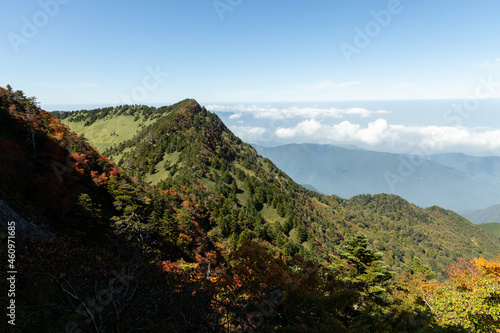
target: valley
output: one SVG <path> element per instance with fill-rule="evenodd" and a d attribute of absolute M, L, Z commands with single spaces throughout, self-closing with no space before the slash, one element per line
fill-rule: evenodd
<path fill-rule="evenodd" d="M 254 146 L 261 155 L 274 161 L 278 167 L 285 172 L 298 183 L 311 185 L 320 192 L 329 195 L 333 194 L 348 198 L 356 195 L 368 193 L 374 194 L 381 193 L 396 194 L 421 207 L 436 205 L 459 212 L 481 209 L 497 204 L 500 197 L 500 157 L 473 157 L 461 154 L 440 154 L 425 156 L 418 156 L 370 151 L 364 149 L 344 148 L 329 145 L 307 144 L 290 144 L 274 147 Z"/>

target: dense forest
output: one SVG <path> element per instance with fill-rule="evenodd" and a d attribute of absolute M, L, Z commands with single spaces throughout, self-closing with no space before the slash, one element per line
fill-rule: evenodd
<path fill-rule="evenodd" d="M 241 332 L 494 332 L 500 329 L 500 240 L 452 212 L 436 207 L 421 209 L 398 197 L 384 194 L 358 196 L 348 200 L 307 191 L 229 131 L 216 115 L 189 99 L 167 107 L 125 106 L 87 111 L 49 113 L 41 109 L 35 100 L 8 86 L 0 89 L 0 201 L 4 208 L 27 223 L 18 222 L 16 262 L 18 266 L 16 325 L 12 332 Z M 125 121 L 130 123 L 106 134 L 114 139 L 89 136 L 99 127 Z M 2 258 L 7 258 L 7 246 L 1 246 Z M 1 304 L 8 304 L 6 293 L 2 293 Z M 2 291 L 8 289 L 6 279 L 1 280 Z M 90 130 L 74 132 L 69 127 Z M 7 230 L 7 220 L 0 225 Z"/>

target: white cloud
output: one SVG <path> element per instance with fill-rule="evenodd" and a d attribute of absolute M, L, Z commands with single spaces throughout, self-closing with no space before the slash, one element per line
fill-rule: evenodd
<path fill-rule="evenodd" d="M 433 150 L 440 151 L 444 150 L 449 151 L 455 150 L 459 152 L 463 150 L 473 152 L 489 151 L 495 155 L 500 155 L 500 129 L 482 128 L 475 128 L 436 126 L 428 126 L 426 127 L 400 127 L 399 131 L 407 137 L 415 137 L 423 145 Z"/>
<path fill-rule="evenodd" d="M 238 119 L 243 115 L 240 113 L 236 113 L 234 114 L 230 116 L 229 115 L 229 119 L 233 120 Z"/>
<path fill-rule="evenodd" d="M 365 126 L 345 120 L 336 124 L 325 124 L 312 119 L 305 120 L 290 128 L 279 128 L 273 133 L 277 139 L 286 140 L 287 142 L 353 145 L 375 150 L 409 153 L 418 150 L 427 154 L 431 154 L 443 152 L 465 152 L 473 155 L 480 154 L 500 155 L 500 129 L 482 128 L 473 128 L 442 126 L 410 126 L 390 124 L 384 119 L 378 119 Z"/>
<path fill-rule="evenodd" d="M 298 129 L 296 128 L 281 128 L 281 127 L 277 129 L 274 134 L 278 137 L 284 139 L 289 139 L 294 137 L 297 135 Z"/>
<path fill-rule="evenodd" d="M 390 113 L 390 111 L 382 110 L 373 111 L 362 108 L 349 108 L 345 109 L 331 108 L 308 108 L 294 106 L 285 108 L 280 108 L 268 106 L 250 106 L 238 105 L 234 106 L 226 105 L 208 105 L 207 109 L 212 111 L 221 112 L 230 112 L 247 113 L 253 115 L 254 118 L 265 119 L 272 119 L 276 120 L 280 119 L 303 118 L 317 119 L 328 118 L 342 118 L 346 115 L 356 115 L 362 117 L 368 117 L 375 114 L 385 114 Z"/>
<path fill-rule="evenodd" d="M 230 129 L 234 134 L 246 142 L 258 142 L 267 141 L 270 137 L 269 130 L 263 127 L 241 126 L 231 126 Z"/>
<path fill-rule="evenodd" d="M 79 87 L 84 88 L 95 88 L 99 87 L 99 85 L 94 83 L 88 82 L 79 82 Z"/>
<path fill-rule="evenodd" d="M 325 143 L 337 143 L 364 144 L 372 146 L 380 143 L 391 135 L 388 131 L 389 127 L 385 120 L 379 119 L 374 122 L 369 123 L 366 128 L 362 128 L 361 125 L 345 121 L 338 124 L 330 125 L 325 125 L 313 119 L 311 120 L 304 120 L 292 128 L 278 128 L 274 133 L 278 138 L 285 139 L 299 138 L 302 141 L 312 140 L 312 142 Z"/>
<path fill-rule="evenodd" d="M 445 123 L 441 126 L 414 126 L 407 124 L 391 123 L 389 118 L 385 119 L 384 115 L 392 112 L 384 110 L 370 110 L 358 107 L 341 109 L 340 108 L 304 107 L 295 106 L 289 107 L 281 107 L 254 105 L 208 105 L 209 110 L 230 113 L 229 119 L 237 121 L 245 115 L 245 125 L 239 123 L 231 129 L 245 141 L 265 144 L 265 142 L 335 144 L 344 145 L 354 145 L 368 149 L 381 151 L 410 153 L 416 150 L 424 150 L 429 154 L 444 152 L 460 152 L 472 155 L 491 155 L 500 156 L 500 129 L 481 127 L 451 126 Z"/>
<path fill-rule="evenodd" d="M 351 108 L 349 109 L 342 110 L 346 113 L 344 114 L 353 115 L 358 115 L 364 118 L 368 117 L 374 114 L 387 114 L 391 112 L 385 110 L 371 111 L 367 110 L 363 108 Z"/>
<path fill-rule="evenodd" d="M 360 81 L 349 81 L 347 82 L 343 82 L 336 85 L 335 86 L 336 88 L 340 88 L 345 87 L 359 85 L 363 83 Z"/>
<path fill-rule="evenodd" d="M 324 131 L 324 126 L 319 122 L 313 119 L 303 121 L 298 124 L 293 128 L 279 128 L 275 131 L 275 135 L 281 138 L 292 138 L 296 136 L 309 137 L 314 137 L 316 133 Z"/>

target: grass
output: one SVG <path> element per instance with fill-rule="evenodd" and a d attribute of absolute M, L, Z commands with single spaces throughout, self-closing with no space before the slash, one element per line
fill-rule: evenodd
<path fill-rule="evenodd" d="M 236 197 L 240 205 L 244 206 L 247 204 L 248 200 L 248 194 L 244 189 L 244 184 L 240 180 L 236 179 L 234 175 L 231 175 L 235 178 L 237 186 L 237 187 L 241 192 L 238 191 L 237 195 L 236 193 Z"/>
<path fill-rule="evenodd" d="M 169 171 L 165 170 L 162 165 L 161 163 L 156 166 L 155 171 L 157 171 L 153 174 L 147 174 L 145 178 L 146 182 L 150 182 L 153 186 L 154 185 L 167 178 L 171 176 Z"/>
<path fill-rule="evenodd" d="M 216 185 L 217 185 L 214 181 L 206 179 L 207 178 L 201 178 L 200 181 L 205 187 L 212 191 L 216 189 Z"/>
<path fill-rule="evenodd" d="M 234 163 L 235 167 L 236 167 L 242 170 L 247 176 L 251 176 L 255 177 L 256 176 L 254 171 L 247 169 L 240 164 L 239 162 L 236 162 Z"/>
<path fill-rule="evenodd" d="M 109 156 L 109 158 L 118 164 L 118 163 L 124 154 L 132 150 L 132 148 L 128 147 L 130 148 L 125 148 L 120 154 L 114 155 Z"/>
<path fill-rule="evenodd" d="M 500 238 L 500 223 L 495 222 L 492 222 L 488 223 L 478 224 L 477 226 L 481 228 L 487 232 L 495 236 Z"/>
<path fill-rule="evenodd" d="M 179 161 L 180 152 L 175 152 L 171 153 L 165 153 L 162 160 L 156 165 L 154 174 L 146 174 L 146 182 L 150 182 L 154 185 L 167 178 L 173 176 L 169 170 L 165 170 L 164 166 L 167 161 L 172 165 Z"/>
<path fill-rule="evenodd" d="M 175 164 L 175 163 L 179 162 L 180 152 L 176 152 L 178 151 L 171 153 L 165 153 L 163 158 L 159 165 L 163 165 L 164 163 L 168 161 L 170 164 L 171 165 Z"/>
<path fill-rule="evenodd" d="M 143 116 L 141 115 L 137 121 L 134 121 L 134 116 L 128 115 L 121 115 L 119 116 L 107 117 L 101 120 L 95 122 L 89 126 L 84 126 L 84 122 L 74 122 L 64 119 L 63 122 L 79 135 L 83 134 L 89 141 L 93 145 L 101 152 L 114 145 L 133 138 L 137 133 L 145 127 L 156 121 L 158 119 L 149 119 L 145 121 Z"/>
<path fill-rule="evenodd" d="M 277 210 L 268 204 L 264 204 L 264 206 L 261 212 L 263 218 L 268 222 L 277 222 L 284 223 L 286 219 L 282 217 L 278 214 Z"/>

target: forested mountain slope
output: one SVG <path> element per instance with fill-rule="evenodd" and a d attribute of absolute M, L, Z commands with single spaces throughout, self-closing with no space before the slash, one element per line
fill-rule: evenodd
<path fill-rule="evenodd" d="M 243 238 L 253 239 L 257 238 L 275 245 L 286 255 L 301 254 L 307 257 L 319 257 L 323 258 L 345 239 L 361 231 L 368 235 L 375 248 L 383 251 L 385 260 L 398 270 L 406 265 L 411 265 L 414 256 L 421 258 L 441 275 L 451 260 L 458 257 L 471 258 L 482 253 L 490 257 L 497 256 L 500 248 L 499 241 L 454 213 L 437 208 L 421 209 L 394 195 L 358 196 L 348 200 L 333 196 L 324 196 L 302 188 L 276 167 L 270 160 L 260 157 L 250 145 L 244 143 L 230 132 L 218 117 L 201 106 L 194 100 L 186 100 L 167 108 L 159 109 L 140 106 L 95 110 L 88 112 L 66 113 L 57 115 L 70 124 L 77 124 L 84 135 L 92 134 L 92 126 L 96 127 L 111 123 L 125 111 L 139 123 L 145 114 L 153 115 L 155 121 L 149 125 L 140 125 L 133 138 L 118 142 L 103 153 L 113 159 L 131 175 L 166 190 L 181 191 L 188 188 L 197 200 L 198 206 L 206 215 L 207 220 L 205 228 L 214 241 L 229 241 L 230 245 Z M 102 145 L 102 137 L 88 137 L 96 146 Z"/>
<path fill-rule="evenodd" d="M 479 227 L 493 235 L 500 238 L 500 223 L 498 222 L 491 222 L 487 223 L 483 223 L 478 225 Z"/>
<path fill-rule="evenodd" d="M 16 269 L 15 324 L 10 331 L 47 332 L 134 332 L 423 332 L 492 331 L 500 328 L 498 307 L 494 303 L 500 292 L 496 274 L 500 262 L 485 260 L 498 254 L 500 240 L 486 234 L 452 213 L 438 208 L 423 210 L 396 196 L 362 196 L 349 200 L 316 194 L 304 189 L 231 133 L 218 118 L 190 99 L 155 114 L 153 122 L 126 139 L 112 144 L 106 153 L 118 160 L 120 166 L 101 154 L 79 133 L 75 133 L 36 105 L 36 100 L 8 87 L 0 90 L 0 195 L 2 214 L 0 235 L 5 235 L 12 221 L 16 226 L 16 254 L 12 264 Z M 441 273 L 441 267 L 448 267 L 448 279 L 441 283 L 433 279 L 434 273 L 426 263 Z M 474 263 L 454 259 L 461 254 L 468 259 L 478 256 Z M 8 258 L 7 246 L 0 247 L 1 258 Z M 4 294 L 0 299 L 3 305 L 13 299 Z M 2 278 L 1 289 L 8 290 L 8 281 Z M 459 310 L 466 298 L 467 309 Z M 384 248 L 384 254 L 375 251 Z"/>

